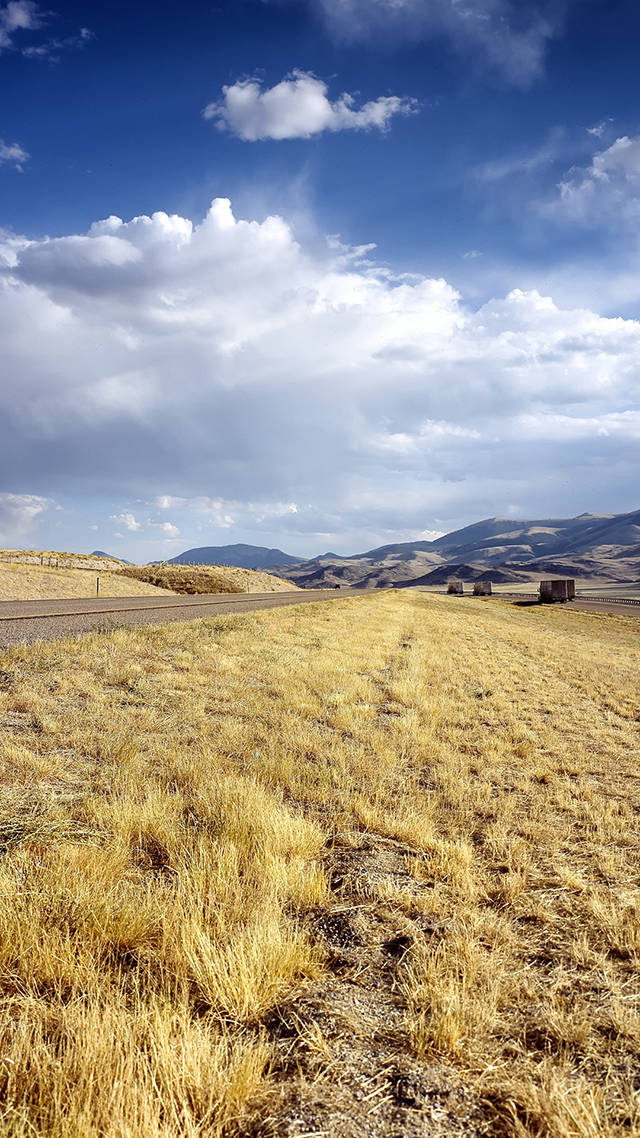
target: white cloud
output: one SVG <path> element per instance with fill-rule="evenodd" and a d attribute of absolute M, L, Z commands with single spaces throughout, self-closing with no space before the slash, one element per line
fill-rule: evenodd
<path fill-rule="evenodd" d="M 56 13 L 44 10 L 32 0 L 10 0 L 5 4 L 0 4 L 0 50 L 10 50 L 19 51 L 25 58 L 56 60 L 60 52 L 82 48 L 94 37 L 90 29 L 83 27 L 69 35 L 61 37 L 54 36 L 38 42 L 24 43 L 22 34 L 36 31 L 56 17 Z"/>
<path fill-rule="evenodd" d="M 476 177 L 480 182 L 491 183 L 515 177 L 530 176 L 537 171 L 549 166 L 560 157 L 564 157 L 566 146 L 565 131 L 558 129 L 553 129 L 544 143 L 531 151 L 509 154 L 482 164 L 474 172 Z"/>
<path fill-rule="evenodd" d="M 126 510 L 118 514 L 109 515 L 109 520 L 115 523 L 129 534 L 136 534 L 140 535 L 146 532 L 156 530 L 165 535 L 166 539 L 176 539 L 180 534 L 180 529 L 170 521 L 154 521 L 149 515 L 141 520 L 132 512 Z M 167 501 L 174 505 L 181 500 L 173 498 Z M 97 530 L 99 526 L 91 526 L 88 528 Z M 159 499 L 156 499 L 153 504 L 158 505 Z M 113 536 L 123 536 L 117 533 Z"/>
<path fill-rule="evenodd" d="M 547 42 L 560 32 L 567 3 L 563 0 L 527 4 L 519 0 L 440 0 L 309 0 L 310 5 L 319 11 L 336 36 L 350 40 L 396 37 L 413 41 L 439 38 L 450 42 L 454 48 L 469 54 L 482 66 L 496 70 L 516 86 L 526 86 L 541 74 Z"/>
<path fill-rule="evenodd" d="M 612 117 L 608 117 L 590 127 L 586 128 L 587 133 L 600 139 L 608 129 L 610 124 L 614 121 Z"/>
<path fill-rule="evenodd" d="M 520 416 L 514 425 L 514 430 L 521 433 L 528 439 L 536 437 L 560 442 L 601 437 L 620 437 L 625 440 L 640 440 L 640 410 L 628 410 L 621 412 L 606 413 L 596 416 L 569 415 L 556 413 L 544 414 L 533 412 Z"/>
<path fill-rule="evenodd" d="M 440 520 L 500 513 L 513 501 L 533 510 L 557 508 L 557 485 L 568 485 L 578 508 L 624 508 L 640 481 L 636 412 L 640 397 L 640 322 L 562 306 L 534 290 L 515 290 L 476 309 L 443 279 L 397 277 L 376 265 L 372 249 L 353 257 L 335 240 L 324 250 L 299 244 L 284 219 L 236 220 L 227 200 L 217 200 L 200 224 L 161 213 L 127 222 L 113 217 L 84 233 L 50 241 L 11 238 L 0 260 L 0 456 L 15 482 L 7 490 L 38 484 L 54 495 L 98 495 L 110 485 L 117 531 L 147 541 L 157 510 L 193 545 L 256 536 L 258 544 L 317 543 L 361 546 L 379 536 L 446 528 Z M 561 440 L 555 416 L 571 423 Z"/>
<path fill-rule="evenodd" d="M 609 182 L 617 177 L 621 177 L 637 186 L 640 181 L 640 138 L 630 139 L 627 135 L 619 138 L 607 149 L 595 155 L 589 172 L 591 177 L 600 182 Z"/>
<path fill-rule="evenodd" d="M 53 37 L 41 43 L 27 46 L 23 48 L 22 53 L 26 58 L 47 59 L 56 62 L 59 52 L 84 48 L 94 37 L 93 31 L 85 27 L 81 27 L 78 32 L 62 38 Z"/>
<path fill-rule="evenodd" d="M 6 545 L 10 542 L 18 540 L 31 531 L 36 521 L 43 513 L 56 505 L 51 499 L 31 494 L 0 493 L 0 543 Z"/>
<path fill-rule="evenodd" d="M 94 532 L 98 531 L 99 527 L 98 525 L 94 524 L 88 526 L 89 530 Z"/>
<path fill-rule="evenodd" d="M 549 211 L 569 220 L 588 225 L 636 225 L 640 214 L 640 137 L 621 136 L 605 149 L 595 153 L 589 166 L 573 168 L 559 185 L 559 197 L 547 207 Z"/>
<path fill-rule="evenodd" d="M 227 529 L 235 525 L 254 527 L 298 514 L 299 508 L 295 502 L 272 502 L 266 501 L 256 502 L 207 497 L 201 495 L 190 498 L 162 495 L 155 498 L 152 503 L 159 508 L 168 508 L 180 510 L 191 519 L 195 519 L 198 529 L 208 527 Z M 167 522 L 161 527 L 166 528 Z M 155 526 L 159 523 L 149 523 Z"/>
<path fill-rule="evenodd" d="M 358 107 L 354 96 L 344 92 L 334 101 L 329 101 L 327 83 L 312 74 L 295 69 L 290 75 L 271 88 L 263 89 L 261 80 L 254 78 L 239 80 L 232 85 L 224 86 L 222 100 L 208 104 L 203 113 L 205 118 L 245 141 L 254 141 L 268 139 L 278 140 L 309 137 L 327 131 L 386 129 L 394 115 L 412 113 L 416 107 L 415 100 L 391 96 L 383 96 Z"/>
<path fill-rule="evenodd" d="M 109 520 L 123 526 L 128 532 L 139 532 L 142 528 L 142 524 L 136 520 L 135 516 L 131 513 L 123 513 L 116 515 L 110 515 Z"/>
<path fill-rule="evenodd" d="M 169 538 L 175 538 L 179 536 L 180 532 L 179 528 L 169 521 L 161 522 L 155 522 L 149 519 L 145 522 L 148 529 L 159 529 Z M 138 528 L 142 528 L 140 525 Z"/>
<path fill-rule="evenodd" d="M 12 47 L 16 32 L 35 29 L 41 26 L 44 17 L 37 4 L 29 0 L 10 0 L 6 5 L 0 5 L 0 50 Z"/>
<path fill-rule="evenodd" d="M 0 166 L 4 164 L 14 165 L 17 171 L 22 172 L 23 166 L 29 159 L 29 155 L 20 144 L 15 142 L 10 144 L 5 142 L 0 138 Z"/>

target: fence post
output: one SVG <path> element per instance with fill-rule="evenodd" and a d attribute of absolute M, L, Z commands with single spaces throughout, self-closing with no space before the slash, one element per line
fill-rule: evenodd
<path fill-rule="evenodd" d="M 96 579 L 96 596 L 100 595 L 99 594 L 99 576 L 97 576 Z"/>

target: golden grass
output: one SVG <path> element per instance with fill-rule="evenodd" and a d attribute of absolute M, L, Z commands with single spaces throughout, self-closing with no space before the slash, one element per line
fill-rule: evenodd
<path fill-rule="evenodd" d="M 18 550 L 0 549 L 0 562 L 6 562 L 11 564 L 42 565 L 48 567 L 59 568 L 111 569 L 116 570 L 122 567 L 124 563 L 117 558 L 75 553 L 66 551 L 34 550 Z"/>
<path fill-rule="evenodd" d="M 26 563 L 9 563 L 0 561 L 0 600 L 32 600 L 96 596 L 96 577 L 100 578 L 100 597 L 109 597 L 154 595 L 168 591 L 145 582 L 122 577 L 116 572 L 101 570 L 96 571 L 63 567 L 57 568 Z"/>
<path fill-rule="evenodd" d="M 330 1095 L 340 1081 L 334 1042 L 317 1027 L 305 1029 L 307 1050 L 314 1050 L 316 1075 L 281 1062 L 274 1012 L 285 1016 L 305 991 L 331 977 L 332 964 L 312 915 L 334 906 L 326 866 L 332 848 L 357 849 L 366 834 L 397 852 L 405 871 L 376 886 L 394 921 L 402 916 L 416 928 L 393 973 L 389 996 L 403 1009 L 404 1047 L 425 1069 L 436 1065 L 473 1091 L 482 1119 L 471 1133 L 511 1134 L 514 1138 L 595 1138 L 639 1134 L 639 622 L 554 608 L 518 610 L 498 602 L 464 602 L 406 591 L 10 649 L 0 658 L 0 1134 L 26 1138 L 178 1138 L 178 1136 L 276 1134 L 286 1080 L 304 1094 L 305 1079 L 317 1078 L 317 1068 L 335 1062 L 316 1093 Z"/>
<path fill-rule="evenodd" d="M 232 566 L 186 565 L 162 563 L 157 565 L 124 567 L 120 572 L 125 577 L 145 582 L 183 594 L 236 593 L 253 592 L 290 591 L 299 588 L 292 583 L 260 570 L 249 570 Z"/>
<path fill-rule="evenodd" d="M 0 600 L 21 600 L 96 597 L 96 576 L 100 579 L 99 597 L 117 597 L 142 596 L 172 593 L 184 594 L 286 591 L 298 589 L 294 584 L 261 571 L 246 570 L 234 567 L 188 566 L 128 566 L 114 571 L 98 567 L 93 570 L 72 567 L 75 555 L 51 554 L 52 566 L 46 564 L 49 554 L 44 555 L 45 565 L 36 562 L 40 555 L 27 552 L 13 556 L 24 556 L 25 560 L 4 561 L 0 559 Z M 55 567 L 56 558 L 60 558 L 59 567 Z M 93 559 L 87 558 L 87 565 Z"/>

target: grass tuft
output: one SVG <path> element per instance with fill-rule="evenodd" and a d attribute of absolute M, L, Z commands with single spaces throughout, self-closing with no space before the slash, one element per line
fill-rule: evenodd
<path fill-rule="evenodd" d="M 455 1132 L 518 1138 L 617 1138 L 640 1133 L 637 1081 L 640 1041 L 638 678 L 640 651 L 636 621 L 574 612 L 512 608 L 495 601 L 475 608 L 407 591 L 233 617 L 121 631 L 6 651 L 0 664 L 0 1134 L 12 1138 L 204 1138 L 293 1132 L 287 1102 L 315 1102 L 306 1127 L 352 1133 L 344 1102 L 359 1103 L 377 1134 L 401 1132 L 405 1110 L 431 1110 L 415 1079 L 445 1078 L 476 1103 Z M 354 1066 L 357 1044 L 372 1071 Z"/>

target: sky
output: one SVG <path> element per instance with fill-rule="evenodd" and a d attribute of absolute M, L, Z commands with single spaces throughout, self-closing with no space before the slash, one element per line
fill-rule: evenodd
<path fill-rule="evenodd" d="M 622 512 L 640 507 L 640 77 L 637 65 L 640 10 L 634 0 L 237 0 L 174 2 L 0 0 L 0 547 L 102 550 L 137 561 L 165 559 L 191 547 L 244 541 L 310 557 L 328 550 L 349 554 L 392 541 L 422 540 L 486 517 L 534 518 Z"/>

